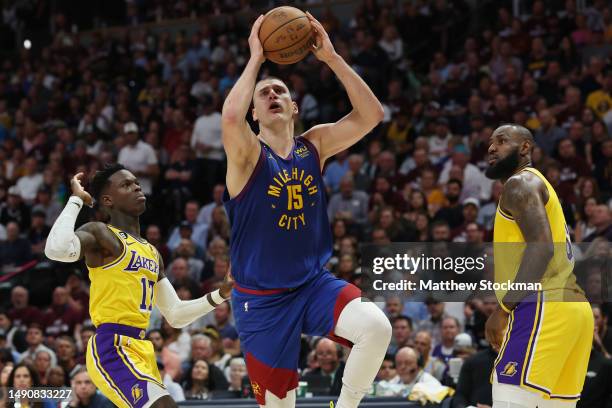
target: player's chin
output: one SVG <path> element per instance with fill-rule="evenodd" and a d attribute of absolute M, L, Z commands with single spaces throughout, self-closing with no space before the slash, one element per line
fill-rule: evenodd
<path fill-rule="evenodd" d="M 135 204 L 135 213 L 139 216 L 143 214 L 146 210 L 146 201 L 140 201 Z"/>

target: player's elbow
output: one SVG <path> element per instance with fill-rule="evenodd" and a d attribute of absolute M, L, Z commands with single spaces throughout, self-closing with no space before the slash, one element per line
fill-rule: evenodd
<path fill-rule="evenodd" d="M 55 247 L 54 242 L 53 240 L 47 239 L 44 250 L 44 253 L 47 258 L 54 261 L 65 262 L 65 251 L 62 251 Z"/>
<path fill-rule="evenodd" d="M 236 110 L 230 107 L 228 107 L 223 109 L 222 114 L 221 123 L 223 128 L 230 128 L 237 125 L 246 118 L 240 116 Z"/>
<path fill-rule="evenodd" d="M 181 329 L 188 325 L 188 322 L 185 322 L 185 320 L 181 318 L 180 313 L 178 313 L 174 310 L 162 310 L 160 309 L 164 318 L 165 318 L 169 325 L 174 328 Z"/>
<path fill-rule="evenodd" d="M 373 114 L 375 121 L 376 125 L 381 122 L 384 118 L 385 113 L 382 105 L 378 100 L 373 110 Z"/>

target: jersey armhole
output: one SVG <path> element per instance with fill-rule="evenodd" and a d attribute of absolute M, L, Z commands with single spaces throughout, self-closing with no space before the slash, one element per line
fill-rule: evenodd
<path fill-rule="evenodd" d="M 125 257 L 127 250 L 127 246 L 123 239 L 107 224 L 106 226 L 115 236 L 121 243 L 123 248 L 121 254 L 116 258 L 112 261 L 107 263 L 100 266 L 94 267 L 91 266 L 86 263 L 87 268 L 92 269 L 106 269 L 117 264 L 118 263 Z"/>
<path fill-rule="evenodd" d="M 297 139 L 303 142 L 314 155 L 315 155 L 318 165 L 321 174 L 323 174 L 323 170 L 322 163 L 321 164 L 319 153 L 315 145 L 309 140 L 305 137 L 300 135 Z"/>
<path fill-rule="evenodd" d="M 257 162 L 247 182 L 240 192 L 234 197 L 230 197 L 226 186 L 224 193 L 224 202 L 240 201 L 248 191 L 251 187 L 265 160 L 265 153 L 263 147 L 260 142 L 260 154 Z"/>

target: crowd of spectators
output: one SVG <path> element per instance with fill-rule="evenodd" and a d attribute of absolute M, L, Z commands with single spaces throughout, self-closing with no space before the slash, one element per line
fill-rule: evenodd
<path fill-rule="evenodd" d="M 380 1 L 365 0 L 350 18 L 339 19 L 328 6 L 312 9 L 328 31 L 338 53 L 368 82 L 385 107 L 385 121 L 354 147 L 329 160 L 324 170 L 334 251 L 328 265 L 331 272 L 351 282 L 359 282 L 360 243 L 421 242 L 435 241 L 489 243 L 501 185 L 484 177 L 489 136 L 500 123 L 515 121 L 534 133 L 533 165 L 544 173 L 559 195 L 584 274 L 580 280 L 592 300 L 596 326 L 592 353 L 582 407 L 604 407 L 612 389 L 612 332 L 608 299 L 601 296 L 601 268 L 608 268 L 612 235 L 612 10 L 605 0 L 595 0 L 579 10 L 575 1 L 557 2 L 532 1 L 526 17 L 515 17 L 508 1 L 485 4 L 480 21 L 469 20 L 472 10 L 461 0 Z M 137 176 L 148 199 L 148 209 L 142 218 L 142 234 L 162 254 L 168 275 L 182 299 L 196 298 L 218 286 L 228 269 L 229 222 L 223 207 L 225 156 L 221 141 L 220 106 L 248 59 L 249 18 L 239 19 L 228 13 L 219 25 L 215 15 L 241 10 L 252 18 L 258 13 L 252 2 L 151 2 L 128 1 L 123 24 L 130 26 L 114 37 L 98 30 L 85 42 L 70 29 L 77 16 L 48 10 L 36 20 L 48 31 L 48 43 L 39 49 L 20 49 L 0 63 L 0 279 L 33 263 L 46 263 L 42 250 L 49 230 L 70 194 L 69 179 L 79 171 L 90 177 L 105 163 L 119 161 Z M 372 394 L 408 396 L 416 382 L 441 383 L 457 389 L 453 406 L 492 405 L 488 377 L 495 354 L 484 339 L 484 323 L 497 305 L 493 296 L 464 303 L 408 302 L 400 296 L 388 296 L 383 306 L 393 325 L 393 339 Z M 0 312 L 0 386 L 13 384 L 15 372 L 29 370 L 32 383 L 80 387 L 85 406 L 105 403 L 98 397 L 92 402 L 91 384 L 82 368 L 87 339 L 95 332 L 88 318 L 88 277 L 82 263 L 53 292 L 51 305 L 33 306 L 26 287 L 15 286 Z M 163 378 L 175 400 L 252 394 L 228 303 L 183 330 L 173 329 L 154 311 L 148 336 L 153 343 Z M 300 112 L 295 118 L 296 135 L 316 123 L 338 120 L 351 109 L 348 98 L 331 70 L 312 56 L 297 64 L 282 67 L 266 62 L 261 73 L 285 79 Z M 314 395 L 338 394 L 347 351 L 329 340 L 304 337 L 300 363 L 301 374 Z M 156 34 L 137 25 L 142 22 L 158 21 L 162 18 L 202 17 L 198 31 Z M 105 220 L 101 212 L 86 209 L 79 216 L 79 225 L 91 219 Z M 16 25 L 31 24 L 13 13 Z"/>

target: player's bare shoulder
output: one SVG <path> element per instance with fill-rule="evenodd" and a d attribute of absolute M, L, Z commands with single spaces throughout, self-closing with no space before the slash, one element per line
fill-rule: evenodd
<path fill-rule="evenodd" d="M 542 179 L 530 171 L 522 171 L 510 177 L 504 185 L 500 204 L 504 210 L 508 210 L 512 213 L 518 209 L 529 209 L 529 207 L 541 203 L 545 204 L 548 200 L 548 191 L 545 184 Z"/>

